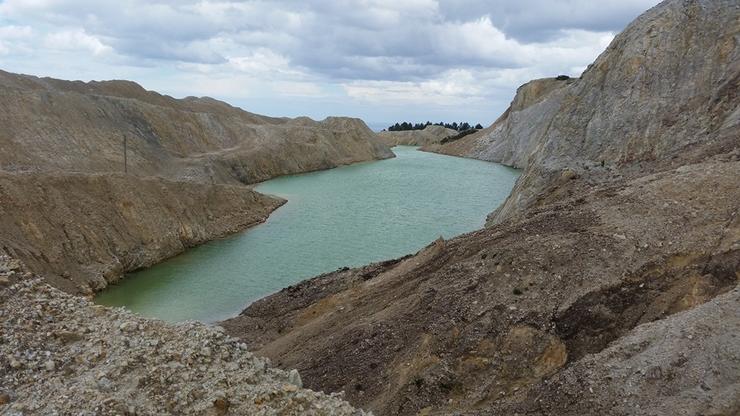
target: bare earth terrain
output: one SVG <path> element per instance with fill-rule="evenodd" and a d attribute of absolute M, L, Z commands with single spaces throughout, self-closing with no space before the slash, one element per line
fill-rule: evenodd
<path fill-rule="evenodd" d="M 377 134 L 382 142 L 389 146 L 405 145 L 414 146 L 423 146 L 439 144 L 443 139 L 457 135 L 457 131 L 440 126 L 435 125 L 431 125 L 421 130 L 395 131 L 384 131 Z"/>
<path fill-rule="evenodd" d="M 318 122 L 306 118 L 278 119 L 251 114 L 210 98 L 172 99 L 126 81 L 72 82 L 0 72 L 0 415 L 84 414 L 89 415 L 210 414 L 291 415 L 363 415 L 337 396 L 303 390 L 298 372 L 275 370 L 268 361 L 246 352 L 245 345 L 223 334 L 222 330 L 198 324 L 171 325 L 99 306 L 69 293 L 90 295 L 121 278 L 125 272 L 149 266 L 188 248 L 260 223 L 284 201 L 256 193 L 247 185 L 280 175 L 324 169 L 355 162 L 392 157 L 392 153 L 360 119 L 331 118 Z M 123 173 L 123 139 L 128 145 L 128 174 Z"/>
<path fill-rule="evenodd" d="M 246 185 L 282 175 L 324 169 L 350 163 L 392 157 L 393 154 L 360 119 L 331 118 L 318 122 L 306 118 L 278 119 L 253 114 L 212 99 L 192 97 L 180 100 L 158 94 L 129 81 L 73 82 L 0 72 L 0 217 L 0 250 L 23 261 L 36 272 L 43 272 L 50 282 L 67 291 L 83 293 L 100 290 L 129 271 L 157 263 L 190 247 L 243 229 L 261 221 L 282 203 L 253 192 Z M 128 150 L 128 174 L 123 175 L 123 143 L 125 136 Z"/>
<path fill-rule="evenodd" d="M 361 415 L 360 407 L 380 415 L 740 415 L 740 99 L 740 4 L 735 0 L 667 0 L 634 20 L 578 79 L 533 81 L 520 88 L 509 109 L 488 129 L 450 142 L 426 145 L 426 150 L 505 163 L 525 169 L 507 201 L 489 216 L 488 227 L 447 241 L 439 239 L 414 255 L 353 269 L 346 268 L 299 283 L 259 301 L 217 328 L 193 323 L 173 325 L 98 306 L 68 292 L 93 293 L 133 269 L 150 265 L 194 245 L 262 221 L 281 201 L 254 193 L 246 184 L 279 175 L 392 156 L 387 147 L 360 120 L 332 118 L 322 121 L 264 118 L 207 98 L 171 99 L 125 81 L 80 83 L 0 73 L 0 413 L 12 415 L 57 414 L 150 414 Z M 130 174 L 121 174 L 121 145 L 124 135 L 130 144 Z"/>
<path fill-rule="evenodd" d="M 740 117 L 738 94 L 740 82 L 740 6 L 734 1 L 671 1 L 662 2 L 629 25 L 579 79 L 534 81 L 520 88 L 510 108 L 488 129 L 447 144 L 427 146 L 427 150 L 506 163 L 525 169 L 508 200 L 489 217 L 488 228 L 447 241 L 438 241 L 411 257 L 358 269 L 340 271 L 298 284 L 251 305 L 239 316 L 223 323 L 228 333 L 242 338 L 254 352 L 272 358 L 278 365 L 299 370 L 307 387 L 327 391 L 345 391 L 351 403 L 382 415 L 440 414 L 625 415 L 734 415 L 740 413 L 740 306 L 737 288 L 740 271 Z"/>

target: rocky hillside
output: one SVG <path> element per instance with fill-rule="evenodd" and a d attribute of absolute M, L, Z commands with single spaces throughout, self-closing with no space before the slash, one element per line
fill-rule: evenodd
<path fill-rule="evenodd" d="M 554 93 L 575 81 L 571 79 L 563 79 L 549 78 L 531 81 L 518 89 L 516 95 L 509 108 L 489 127 L 471 135 L 466 136 L 458 140 L 443 144 L 438 143 L 425 145 L 422 150 L 495 162 L 522 169 L 528 165 L 530 155 L 536 150 L 538 131 L 544 128 L 560 104 L 559 94 Z"/>
<path fill-rule="evenodd" d="M 13 415 L 52 414 L 140 415 L 145 414 L 363 415 L 339 397 L 302 389 L 299 373 L 273 369 L 268 361 L 251 355 L 243 344 L 223 334 L 221 329 L 192 323 L 175 326 L 98 306 L 59 290 L 90 294 L 121 278 L 124 272 L 152 265 L 193 246 L 261 222 L 284 201 L 256 193 L 246 185 L 279 175 L 327 168 L 358 161 L 392 157 L 392 153 L 359 119 L 331 118 L 318 122 L 306 118 L 278 119 L 251 114 L 212 99 L 194 98 L 179 100 L 148 91 L 131 82 L 69 82 L 0 72 L 0 413 Z M 128 173 L 123 172 L 123 138 L 128 146 Z"/>
<path fill-rule="evenodd" d="M 0 170 L 14 172 L 39 171 L 92 172 L 121 172 L 123 168 L 123 140 L 128 137 L 129 174 L 140 176 L 158 176 L 169 179 L 208 182 L 254 183 L 281 175 L 329 168 L 344 164 L 394 156 L 360 119 L 331 118 L 318 122 L 305 118 L 294 119 L 265 117 L 250 113 L 213 99 L 191 97 L 179 100 L 143 89 L 140 85 L 128 81 L 74 82 L 0 72 Z"/>
<path fill-rule="evenodd" d="M 364 415 L 362 411 L 355 410 L 338 395 L 328 395 L 303 389 L 299 374 L 295 370 L 288 372 L 273 368 L 269 361 L 250 354 L 244 344 L 223 334 L 221 329 L 192 322 L 174 326 L 158 321 L 142 319 L 122 310 L 111 310 L 52 288 L 23 270 L 19 262 L 0 255 L 0 413 L 10 415 L 92 414 L 99 415 L 145 415 L 164 414 L 223 415 Z"/>
<path fill-rule="evenodd" d="M 542 85 L 542 80 L 522 87 L 509 110 L 485 134 L 469 138 L 467 145 L 454 143 L 440 148 L 440 152 L 490 160 L 527 168 L 511 197 L 500 211 L 500 219 L 523 211 L 564 168 L 580 175 L 593 168 L 625 171 L 630 167 L 650 164 L 671 167 L 721 152 L 726 143 L 737 140 L 738 111 L 737 98 L 740 75 L 738 56 L 738 3 L 727 1 L 668 1 L 642 15 L 628 26 L 578 79 L 554 87 L 551 79 L 534 94 L 531 87 Z"/>
<path fill-rule="evenodd" d="M 423 146 L 436 144 L 440 143 L 443 139 L 457 135 L 457 131 L 436 125 L 430 125 L 421 130 L 393 131 L 384 131 L 377 134 L 382 142 L 389 146 L 405 145 L 414 146 Z"/>
<path fill-rule="evenodd" d="M 646 12 L 624 30 L 579 80 L 539 80 L 521 88 L 510 109 L 487 131 L 444 146 L 439 151 L 500 161 L 526 168 L 506 203 L 493 215 L 488 228 L 447 241 L 438 241 L 411 257 L 329 274 L 295 285 L 250 306 L 240 316 L 223 323 L 228 333 L 243 337 L 252 349 L 285 367 L 300 369 L 305 385 L 325 391 L 345 391 L 351 403 L 384 415 L 438 414 L 621 415 L 644 414 L 739 414 L 740 406 L 740 344 L 736 340 L 740 318 L 737 285 L 740 275 L 740 104 L 737 93 L 740 79 L 740 5 L 734 0 L 669 0 Z"/>
<path fill-rule="evenodd" d="M 262 220 L 282 202 L 258 195 L 244 185 L 281 175 L 329 168 L 344 164 L 394 156 L 360 119 L 331 118 L 318 122 L 306 118 L 278 119 L 253 114 L 209 98 L 188 98 L 180 100 L 149 91 L 129 81 L 73 82 L 0 72 L 0 201 L 0 249 L 20 260 L 63 290 L 91 293 L 120 278 L 125 272 L 152 265 L 191 246 L 241 230 Z M 128 174 L 124 174 L 123 139 L 127 144 Z"/>

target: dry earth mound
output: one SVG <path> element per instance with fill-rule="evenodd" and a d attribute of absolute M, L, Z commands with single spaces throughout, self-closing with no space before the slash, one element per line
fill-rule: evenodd
<path fill-rule="evenodd" d="M 393 157 L 392 153 L 360 119 L 331 118 L 318 122 L 305 118 L 294 119 L 265 117 L 250 113 L 213 99 L 191 97 L 179 100 L 150 91 L 130 81 L 82 82 L 65 81 L 0 72 L 0 166 L 0 170 L 10 171 L 119 172 L 123 170 L 123 140 L 128 137 L 129 173 L 139 176 L 158 176 L 170 179 L 208 182 L 254 183 L 281 175 L 329 168 L 354 162 Z"/>

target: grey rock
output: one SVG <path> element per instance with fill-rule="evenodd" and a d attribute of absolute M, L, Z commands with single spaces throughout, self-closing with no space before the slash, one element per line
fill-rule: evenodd
<path fill-rule="evenodd" d="M 94 414 L 166 414 L 201 415 L 216 411 L 226 414 L 290 415 L 364 415 L 339 397 L 300 388 L 300 378 L 296 373 L 265 366 L 265 361 L 240 348 L 238 341 L 202 324 L 191 323 L 184 327 L 140 318 L 128 312 L 101 307 L 53 288 L 36 276 L 3 291 L 0 310 L 0 321 L 0 370 L 6 362 L 17 363 L 11 371 L 0 371 L 0 414 L 83 414 L 96 406 L 101 406 Z M 222 357 L 208 362 L 179 362 L 185 351 L 203 351 L 212 350 L 212 357 Z M 87 328 L 95 328 L 85 335 L 85 341 L 71 343 L 56 341 L 54 335 L 65 331 L 76 334 L 85 333 Z M 53 320 L 33 320 L 31 331 L 26 326 L 29 317 L 37 313 L 39 307 Z M 18 353 L 36 364 L 23 366 L 15 357 Z M 292 392 L 284 391 L 285 380 L 291 380 Z"/>
<path fill-rule="evenodd" d="M 299 373 L 296 369 L 292 369 L 288 374 L 288 381 L 289 383 L 298 387 L 302 387 L 302 381 Z"/>

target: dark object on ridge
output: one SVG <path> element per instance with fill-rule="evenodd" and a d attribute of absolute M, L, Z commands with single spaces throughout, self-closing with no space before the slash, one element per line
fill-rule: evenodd
<path fill-rule="evenodd" d="M 443 144 L 461 139 L 462 138 L 478 131 L 478 129 L 474 128 L 460 132 L 459 134 L 453 136 L 449 136 L 443 139 L 442 139 L 440 143 Z"/>
<path fill-rule="evenodd" d="M 399 131 L 418 130 L 422 130 L 431 125 L 435 125 L 462 132 L 471 129 L 470 123 L 466 122 L 456 123 L 458 122 L 448 123 L 441 122 L 437 123 L 431 123 L 429 120 L 425 123 L 410 123 L 408 122 L 396 123 L 385 130 L 390 131 Z M 482 125 L 480 128 L 482 129 Z"/>

